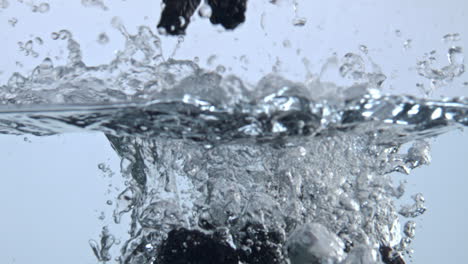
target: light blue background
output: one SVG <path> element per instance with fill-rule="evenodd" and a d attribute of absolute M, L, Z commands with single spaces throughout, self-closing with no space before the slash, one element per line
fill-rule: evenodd
<path fill-rule="evenodd" d="M 369 49 L 369 55 L 389 78 L 385 83 L 384 92 L 420 94 L 415 86 L 416 82 L 429 83 L 416 74 L 415 68 L 416 60 L 431 50 L 437 50 L 442 66 L 446 64 L 445 53 L 449 45 L 440 41 L 443 34 L 459 32 L 463 39 L 455 44 L 468 49 L 468 2 L 461 0 L 398 0 L 394 1 L 360 0 L 299 1 L 299 16 L 308 17 L 305 27 L 291 27 L 294 14 L 291 1 L 282 0 L 279 7 L 268 4 L 266 0 L 251 0 L 247 16 L 248 21 L 235 32 L 219 34 L 220 28 L 209 26 L 207 19 L 195 18 L 175 58 L 191 58 L 198 56 L 203 64 L 210 55 L 218 54 L 215 64 L 207 67 L 213 69 L 219 64 L 230 66 L 231 71 L 254 83 L 263 75 L 270 72 L 278 57 L 281 61 L 281 72 L 292 79 L 303 80 L 305 69 L 301 62 L 304 57 L 310 61 L 311 73 L 318 73 L 325 61 L 334 52 L 341 56 L 348 52 L 359 52 L 358 45 L 365 44 Z M 0 202 L 1 206 L 0 227 L 0 263 L 96 263 L 87 241 L 91 238 L 97 239 L 102 225 L 110 222 L 112 206 L 105 205 L 106 200 L 114 198 L 118 192 L 114 189 L 107 195 L 108 184 L 122 188 L 119 176 L 119 160 L 102 134 L 69 134 L 44 138 L 28 137 L 29 142 L 22 137 L 0 136 Z M 4 83 L 15 70 L 26 74 L 45 57 L 67 56 L 59 53 L 65 49 L 64 42 L 50 40 L 50 32 L 68 28 L 81 45 L 85 62 L 89 65 L 110 62 L 115 51 L 124 47 L 123 37 L 109 25 L 112 17 L 119 16 L 130 33 L 135 33 L 138 25 L 147 25 L 153 28 L 158 20 L 160 7 L 159 0 L 103 1 L 110 8 L 107 12 L 97 8 L 84 8 L 78 0 L 50 0 L 50 12 L 43 14 L 32 12 L 29 3 L 40 4 L 41 0 L 27 1 L 8 0 L 10 4 L 7 9 L 0 9 L 0 72 L 0 83 Z M 416 221 L 419 225 L 414 245 L 414 263 L 463 263 L 468 245 L 466 223 L 468 219 L 468 207 L 466 202 L 468 141 L 466 132 L 455 131 L 438 138 L 433 146 L 433 162 L 431 166 L 416 170 L 413 175 L 396 177 L 408 180 L 408 196 L 420 191 L 426 196 L 428 212 Z M 44 40 L 44 45 L 34 45 L 34 50 L 40 54 L 38 58 L 27 57 L 18 51 L 17 42 L 32 39 L 38 35 Z M 462 85 L 468 78 L 465 74 L 450 86 L 437 90 L 433 96 L 446 95 L 467 95 L 468 87 Z M 108 164 L 117 175 L 106 179 L 96 165 L 102 162 Z M 166 55 L 171 53 L 176 39 L 162 39 Z M 126 225 L 122 223 L 121 228 L 112 225 L 111 232 L 125 239 Z M 97 43 L 97 36 L 104 31 L 110 36 L 110 43 L 103 45 Z M 406 39 L 412 39 L 412 47 L 407 50 L 402 46 Z M 12 28 L 7 21 L 15 16 L 19 22 Z M 245 54 L 249 61 L 248 66 L 239 58 Z M 105 221 L 98 220 L 101 210 L 105 212 Z M 290 39 L 291 48 L 284 48 L 283 42 Z M 396 29 L 401 30 L 401 37 L 395 34 Z M 64 61 L 53 59 L 57 65 Z M 297 56 L 297 49 L 301 49 L 301 54 Z"/>

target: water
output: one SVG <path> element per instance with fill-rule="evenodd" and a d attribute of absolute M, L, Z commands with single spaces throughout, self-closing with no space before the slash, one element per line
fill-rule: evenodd
<path fill-rule="evenodd" d="M 338 76 L 352 81 L 350 86 L 340 86 L 314 77 L 299 84 L 275 73 L 266 75 L 254 86 L 220 68 L 215 72 L 203 69 L 193 61 L 165 59 L 161 51 L 161 41 L 148 27 L 140 27 L 137 34 L 131 36 L 116 19 L 115 25 L 126 37 L 126 45 L 108 65 L 88 66 L 83 63 L 79 42 L 66 30 L 52 33 L 53 40 L 66 42 L 68 49 L 68 62 L 64 65 L 54 65 L 53 59 L 47 58 L 26 77 L 16 73 L 0 89 L 0 133 L 46 135 L 78 131 L 103 131 L 121 159 L 121 171 L 127 186 L 109 206 L 114 206 L 114 224 L 119 224 L 124 216 L 130 216 L 129 239 L 118 245 L 113 235 L 104 226 L 100 239 L 91 238 L 89 245 L 100 262 L 117 261 L 121 263 L 176 263 L 177 259 L 193 257 L 195 251 L 208 252 L 222 263 L 306 263 L 401 263 L 416 233 L 415 221 L 401 223 L 402 219 L 418 217 L 426 211 L 423 194 L 414 195 L 412 204 L 397 207 L 394 202 L 404 194 L 404 185 L 393 182 L 390 174 L 394 172 L 406 173 L 430 162 L 430 146 L 425 139 L 468 124 L 468 102 L 465 97 L 433 100 L 401 95 L 385 95 L 379 89 L 387 77 L 379 71 L 366 72 L 362 56 L 348 52 L 340 61 Z M 449 82 L 464 73 L 460 49 L 455 46 L 448 51 L 449 66 L 435 72 L 429 62 L 420 64 L 420 73 L 425 77 Z M 119 256 L 110 256 L 111 247 L 121 247 Z M 104 163 L 97 166 L 105 173 L 110 173 Z M 99 1 L 82 1 L 96 6 Z"/>

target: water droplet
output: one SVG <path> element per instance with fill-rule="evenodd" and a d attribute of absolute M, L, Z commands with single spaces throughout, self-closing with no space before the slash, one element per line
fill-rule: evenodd
<path fill-rule="evenodd" d="M 60 30 L 58 34 L 59 34 L 59 38 L 62 40 L 71 39 L 72 35 L 70 31 L 66 30 Z"/>
<path fill-rule="evenodd" d="M 214 62 L 217 58 L 217 57 L 216 55 L 212 55 L 208 57 L 207 61 L 207 65 L 210 66 L 214 64 Z"/>
<path fill-rule="evenodd" d="M 353 79 L 359 79 L 361 78 L 363 74 L 365 69 L 365 65 L 363 59 L 359 55 L 352 53 L 346 53 L 343 59 L 343 62 L 339 69 L 339 72 L 342 77 L 350 77 Z"/>
<path fill-rule="evenodd" d="M 184 27 L 186 23 L 186 19 L 182 16 L 179 16 L 180 26 L 183 27 Z"/>
<path fill-rule="evenodd" d="M 52 60 L 48 57 L 46 57 L 38 66 L 33 73 L 33 75 L 49 75 L 49 77 L 51 73 L 51 69 L 53 69 L 53 64 Z"/>
<path fill-rule="evenodd" d="M 180 43 L 184 42 L 184 36 L 178 36 L 178 43 Z"/>
<path fill-rule="evenodd" d="M 97 241 L 91 239 L 91 240 L 88 241 L 89 244 L 93 252 L 98 260 L 101 261 L 100 250 L 98 242 L 95 242 Z"/>
<path fill-rule="evenodd" d="M 226 68 L 224 66 L 220 65 L 219 64 L 216 68 L 216 72 L 222 74 L 226 71 Z"/>
<path fill-rule="evenodd" d="M 81 2 L 84 7 L 96 7 L 100 8 L 105 11 L 109 9 L 107 7 L 102 0 L 82 0 Z"/>
<path fill-rule="evenodd" d="M 404 229 L 404 233 L 407 237 L 412 238 L 416 237 L 415 236 L 416 224 L 414 221 L 409 221 L 405 224 Z"/>
<path fill-rule="evenodd" d="M 402 35 L 401 31 L 397 29 L 396 31 L 395 29 L 395 34 L 397 37 L 401 37 Z"/>
<path fill-rule="evenodd" d="M 15 27 L 18 21 L 18 19 L 14 17 L 8 20 L 9 24 L 13 27 Z"/>
<path fill-rule="evenodd" d="M 32 50 L 33 48 L 33 42 L 30 40 L 28 41 L 24 44 L 24 49 L 28 50 Z"/>
<path fill-rule="evenodd" d="M 38 7 L 38 12 L 43 13 L 47 13 L 50 9 L 50 7 L 48 3 L 41 3 Z"/>
<path fill-rule="evenodd" d="M 57 32 L 53 32 L 51 33 L 51 37 L 53 40 L 57 40 L 59 38 L 59 34 Z"/>
<path fill-rule="evenodd" d="M 167 35 L 167 32 L 165 28 L 163 27 L 158 27 L 158 29 L 157 29 L 159 34 L 162 35 Z"/>
<path fill-rule="evenodd" d="M 264 11 L 261 15 L 260 24 L 260 28 L 261 26 L 262 30 L 265 30 L 265 20 L 266 14 Z"/>
<path fill-rule="evenodd" d="M 204 149 L 209 150 L 213 148 L 214 146 L 211 144 L 205 144 L 203 145 Z"/>
<path fill-rule="evenodd" d="M 113 204 L 112 200 L 107 200 L 106 204 L 108 205 L 112 205 Z"/>
<path fill-rule="evenodd" d="M 422 83 L 416 83 L 416 87 L 426 96 L 430 96 L 431 95 L 433 91 L 432 87 L 427 87 Z"/>
<path fill-rule="evenodd" d="M 364 54 L 368 54 L 368 50 L 367 46 L 363 45 L 360 45 L 359 47 L 360 51 L 364 53 Z"/>
<path fill-rule="evenodd" d="M 101 219 L 101 221 L 105 219 L 105 213 L 103 212 L 101 212 L 98 218 L 100 221 Z"/>
<path fill-rule="evenodd" d="M 408 205 L 404 206 L 399 210 L 399 214 L 405 217 L 412 218 L 418 217 L 419 216 L 423 214 L 426 210 L 426 208 L 424 204 L 425 202 L 424 196 L 420 193 L 419 193 L 415 195 L 411 198 L 415 201 L 413 205 Z"/>
<path fill-rule="evenodd" d="M 109 41 L 109 39 L 106 33 L 100 33 L 98 36 L 98 40 L 97 40 L 99 44 L 104 45 L 108 43 Z"/>
<path fill-rule="evenodd" d="M 43 40 L 39 37 L 37 37 L 34 39 L 35 41 L 38 45 L 42 45 L 43 44 Z"/>
<path fill-rule="evenodd" d="M 106 166 L 104 163 L 100 163 L 99 162 L 98 167 L 100 170 L 105 170 Z"/>
<path fill-rule="evenodd" d="M 448 53 L 448 60 L 450 64 L 455 64 L 459 65 L 464 63 L 463 49 L 461 47 L 457 46 L 449 48 Z"/>
<path fill-rule="evenodd" d="M 199 9 L 199 16 L 203 17 L 204 18 L 210 18 L 212 14 L 212 10 L 210 6 L 208 4 L 204 3 Z"/>
<path fill-rule="evenodd" d="M 407 39 L 403 44 L 403 45 L 405 49 L 409 49 L 411 48 L 412 40 L 413 39 Z"/>
<path fill-rule="evenodd" d="M 111 19 L 111 26 L 114 28 L 119 30 L 120 32 L 123 27 L 123 22 L 120 17 L 116 16 Z"/>
<path fill-rule="evenodd" d="M 307 22 L 307 19 L 303 17 L 295 17 L 293 20 L 293 25 L 296 26 L 300 27 L 304 26 Z"/>
<path fill-rule="evenodd" d="M 1 8 L 5 9 L 9 7 L 9 1 L 7 0 L 0 0 L 0 8 Z"/>
<path fill-rule="evenodd" d="M 459 41 L 460 39 L 460 34 L 458 33 L 455 33 L 451 34 L 447 34 L 442 37 L 442 40 L 445 42 L 450 42 Z"/>

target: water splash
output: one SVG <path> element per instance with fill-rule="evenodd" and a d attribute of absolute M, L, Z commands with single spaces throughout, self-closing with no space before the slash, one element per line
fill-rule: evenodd
<path fill-rule="evenodd" d="M 440 67 L 435 67 L 437 60 L 434 56 L 436 53 L 435 51 L 429 52 L 431 53 L 425 55 L 423 60 L 418 61 L 417 66 L 417 70 L 419 75 L 429 80 L 431 85 L 431 90 L 437 89 L 445 86 L 453 82 L 454 79 L 464 74 L 465 70 L 463 50 L 461 46 L 452 46 L 448 48 L 447 55 L 448 65 Z"/>
<path fill-rule="evenodd" d="M 89 240 L 89 244 L 92 249 L 93 252 L 98 260 L 99 261 L 104 263 L 111 260 L 111 257 L 109 253 L 110 248 L 114 245 L 115 241 L 114 235 L 110 234 L 110 233 L 107 227 L 103 227 L 101 235 L 101 238 L 99 244 L 97 241 L 93 240 Z"/>
<path fill-rule="evenodd" d="M 161 51 L 161 41 L 148 27 L 140 27 L 135 35 L 130 35 L 117 18 L 113 23 L 126 38 L 125 48 L 108 65 L 88 66 L 83 63 L 80 45 L 67 30 L 51 33 L 52 39 L 65 42 L 69 53 L 66 65 L 56 65 L 48 57 L 27 76 L 16 73 L 0 89 L 0 133 L 47 135 L 72 131 L 103 131 L 121 158 L 121 168 L 126 187 L 110 205 L 115 205 L 113 217 L 115 223 L 121 223 L 123 217 L 130 217 L 129 239 L 122 244 L 119 263 L 168 263 L 175 258 L 188 258 L 194 249 L 218 248 L 213 254 L 227 261 L 250 263 L 266 258 L 273 264 L 288 261 L 294 264 L 307 262 L 330 263 L 394 263 L 407 252 L 415 233 L 415 222 L 406 222 L 402 233 L 399 215 L 412 218 L 425 212 L 423 195 L 414 195 L 414 204 L 397 209 L 393 202 L 404 194 L 404 187 L 393 183 L 390 174 L 396 172 L 406 173 L 430 162 L 430 145 L 424 139 L 454 128 L 468 125 L 468 102 L 466 98 L 424 99 L 400 95 L 384 95 L 379 89 L 387 77 L 358 54 L 348 53 L 342 58 L 331 59 L 318 78 L 312 78 L 300 83 L 290 81 L 276 74 L 267 74 L 255 85 L 247 85 L 239 77 L 226 74 L 220 66 L 215 72 L 199 67 L 194 61 L 165 59 Z M 91 240 L 90 245 L 98 261 L 111 261 L 110 248 L 117 243 L 107 229 L 103 229 L 100 242 Z M 349 82 L 342 86 L 323 80 L 323 75 L 333 70 Z M 460 65 L 459 49 L 449 49 L 449 65 Z M 413 141 L 413 145 L 405 152 L 400 151 L 402 144 Z M 105 163 L 97 167 L 107 174 Z"/>

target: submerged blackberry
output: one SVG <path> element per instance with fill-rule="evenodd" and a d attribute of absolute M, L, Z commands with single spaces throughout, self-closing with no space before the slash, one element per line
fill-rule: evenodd
<path fill-rule="evenodd" d="M 161 245 L 159 250 L 158 263 L 163 264 L 217 264 L 221 263 L 226 264 L 238 264 L 238 259 L 236 251 L 231 247 L 221 241 L 217 241 L 211 236 L 196 230 L 190 230 L 183 228 L 169 231 L 168 237 Z"/>

